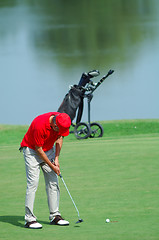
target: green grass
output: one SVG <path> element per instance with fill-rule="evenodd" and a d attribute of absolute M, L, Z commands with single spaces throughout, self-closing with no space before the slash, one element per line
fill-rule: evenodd
<path fill-rule="evenodd" d="M 60 205 L 60 209 L 63 216 L 70 221 L 70 226 L 66 227 L 50 226 L 48 219 L 49 214 L 47 204 L 44 180 L 41 172 L 40 180 L 35 202 L 35 214 L 38 218 L 39 222 L 43 224 L 43 229 L 39 230 L 31 230 L 23 228 L 24 222 L 24 209 L 26 182 L 24 163 L 23 156 L 18 150 L 19 144 L 28 126 L 0 126 L 0 167 L 1 171 L 0 178 L 0 239 L 6 240 L 45 239 L 88 239 L 95 240 L 99 239 L 120 240 L 157 240 L 159 235 L 158 220 L 159 210 L 158 205 L 159 193 L 158 188 L 159 180 L 158 176 L 159 136 L 159 120 L 133 120 L 131 121 L 116 121 L 102 122 L 104 129 L 104 137 L 97 139 L 77 140 L 73 134 L 64 139 L 64 143 L 60 157 L 61 169 L 64 179 L 77 205 L 84 222 L 77 225 L 74 223 L 78 220 L 77 214 L 71 201 L 60 179 L 59 178 L 61 192 Z M 105 218 L 110 218 L 111 223 L 105 223 Z"/>

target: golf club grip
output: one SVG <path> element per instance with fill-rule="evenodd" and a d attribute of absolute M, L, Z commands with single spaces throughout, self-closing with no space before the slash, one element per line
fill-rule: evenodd
<path fill-rule="evenodd" d="M 62 178 L 61 172 L 59 175 L 60 178 Z"/>

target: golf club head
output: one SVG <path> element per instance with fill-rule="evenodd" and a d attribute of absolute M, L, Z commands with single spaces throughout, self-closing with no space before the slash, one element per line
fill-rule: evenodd
<path fill-rule="evenodd" d="M 97 70 L 91 70 L 93 71 L 89 71 L 88 74 L 89 77 L 92 78 L 100 75 L 100 72 Z"/>
<path fill-rule="evenodd" d="M 83 222 L 84 221 L 80 218 L 76 223 L 76 224 L 79 223 Z"/>

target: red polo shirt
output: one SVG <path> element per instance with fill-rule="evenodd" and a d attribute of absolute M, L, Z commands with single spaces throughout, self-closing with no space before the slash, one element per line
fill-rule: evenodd
<path fill-rule="evenodd" d="M 50 127 L 50 123 L 49 120 L 52 115 L 54 115 L 59 114 L 56 112 L 51 112 L 47 113 L 40 115 L 33 120 L 30 126 L 21 143 L 21 147 L 28 147 L 34 150 L 35 150 L 35 146 L 42 147 L 44 151 L 46 151 L 50 150 L 53 146 L 59 135 L 59 133 L 55 131 Z"/>

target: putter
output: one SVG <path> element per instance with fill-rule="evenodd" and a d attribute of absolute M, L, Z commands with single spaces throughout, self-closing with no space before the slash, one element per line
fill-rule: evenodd
<path fill-rule="evenodd" d="M 61 174 L 61 172 L 59 175 L 68 193 L 72 201 L 72 203 L 73 203 L 76 210 L 78 214 L 78 222 L 77 220 L 76 224 L 79 223 L 83 222 L 84 221 L 80 218 L 79 211 L 70 193 L 64 180 Z"/>

